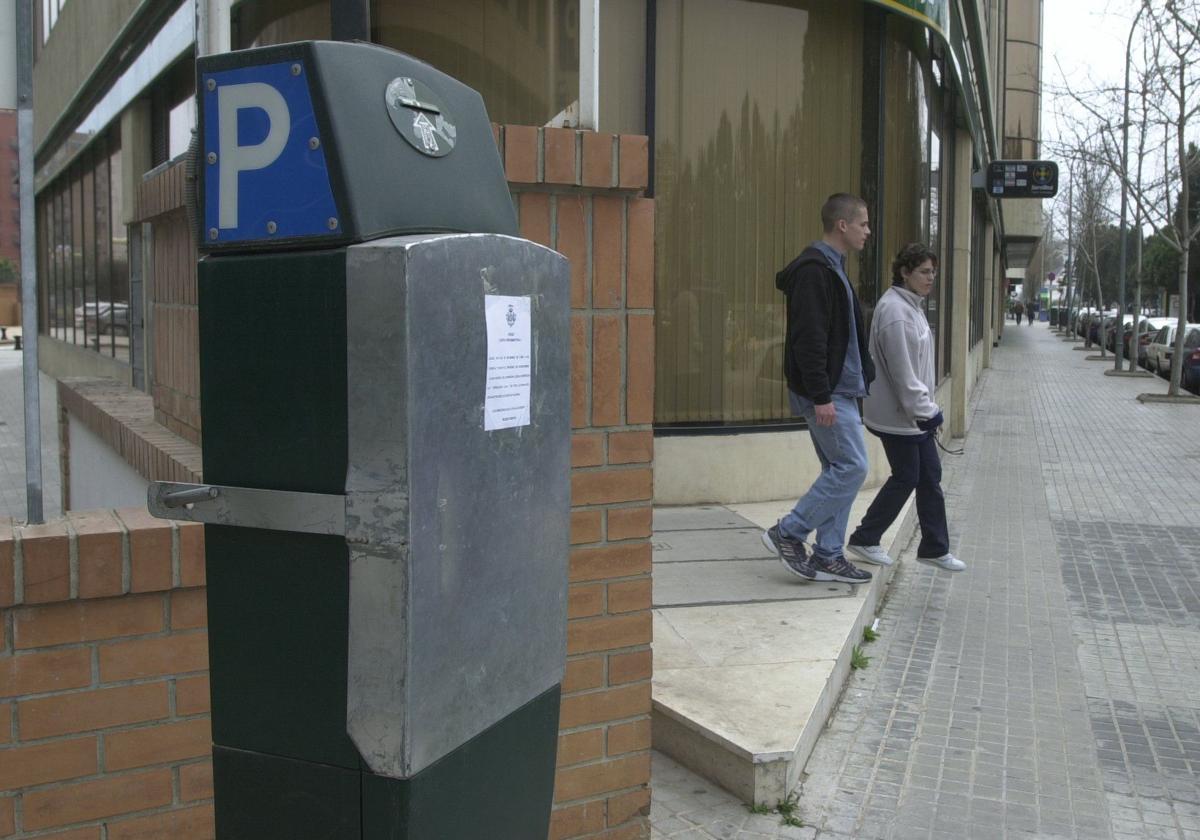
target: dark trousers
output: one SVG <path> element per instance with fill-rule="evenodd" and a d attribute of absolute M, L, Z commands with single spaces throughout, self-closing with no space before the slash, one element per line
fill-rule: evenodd
<path fill-rule="evenodd" d="M 916 490 L 916 503 L 921 532 L 921 539 L 917 553 L 919 557 L 936 558 L 949 552 L 949 539 L 944 497 L 940 484 L 942 469 L 933 434 L 909 435 L 879 434 L 892 474 L 878 492 L 849 542 L 858 545 L 879 545 L 884 533 L 896 519 L 910 495 Z"/>

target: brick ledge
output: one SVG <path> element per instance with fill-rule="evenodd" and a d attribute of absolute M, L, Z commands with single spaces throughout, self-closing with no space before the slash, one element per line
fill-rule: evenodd
<path fill-rule="evenodd" d="M 67 414 L 97 435 L 141 475 L 149 481 L 172 481 L 197 483 L 201 481 L 202 460 L 200 447 L 175 434 L 155 420 L 153 397 L 112 379 L 82 377 L 63 379 L 58 382 L 61 458 L 64 473 L 69 469 L 69 450 L 65 426 Z M 69 485 L 69 474 L 63 475 L 64 496 Z M 64 507 L 69 507 L 69 499 L 64 499 Z"/>

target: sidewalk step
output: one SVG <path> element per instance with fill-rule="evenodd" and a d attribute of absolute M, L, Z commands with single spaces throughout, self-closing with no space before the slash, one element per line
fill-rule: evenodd
<path fill-rule="evenodd" d="M 870 623 L 894 568 L 869 567 L 875 578 L 864 586 L 800 582 L 786 573 L 774 558 L 711 560 L 713 545 L 725 545 L 734 556 L 754 556 L 748 542 L 790 507 L 789 502 L 740 506 L 661 509 L 655 512 L 653 746 L 747 802 L 775 804 L 793 789 L 849 675 L 852 648 L 861 641 L 863 626 Z M 883 540 L 893 557 L 898 556 L 916 525 L 911 503 Z M 874 495 L 874 489 L 861 493 L 850 518 L 856 523 Z"/>

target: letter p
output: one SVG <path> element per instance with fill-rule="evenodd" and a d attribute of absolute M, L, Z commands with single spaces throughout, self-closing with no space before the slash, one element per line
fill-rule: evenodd
<path fill-rule="evenodd" d="M 238 184 L 240 172 L 261 169 L 271 165 L 283 151 L 290 135 L 290 114 L 286 101 L 276 88 L 261 82 L 224 85 L 218 88 L 219 140 L 219 228 L 238 228 L 239 204 Z M 266 113 L 268 120 L 268 133 L 262 141 L 253 145 L 238 145 L 238 111 L 257 107 Z"/>

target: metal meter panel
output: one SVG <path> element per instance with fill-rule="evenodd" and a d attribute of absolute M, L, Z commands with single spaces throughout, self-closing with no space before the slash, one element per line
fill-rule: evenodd
<path fill-rule="evenodd" d="M 347 543 L 351 554 L 348 731 L 371 771 L 394 778 L 410 778 L 562 681 L 566 646 L 566 586 L 569 521 L 569 269 L 563 256 L 525 240 L 487 234 L 393 238 L 347 249 L 348 412 Z M 496 380 L 515 376 L 526 384 L 525 415 L 498 405 Z M 527 349 L 527 362 L 498 363 L 497 347 L 517 358 Z M 496 332 L 525 337 L 506 346 Z"/>
<path fill-rule="evenodd" d="M 322 252 L 206 258 L 198 266 L 199 322 L 204 478 L 215 484 L 274 491 L 338 494 L 344 492 L 346 465 L 346 418 L 345 250 Z M 342 537 L 212 524 L 205 526 L 213 736 L 216 745 L 356 769 L 360 758 L 344 730 L 346 694 L 346 635 L 349 576 L 346 545 Z"/>
<path fill-rule="evenodd" d="M 206 56 L 197 60 L 198 148 L 195 160 L 200 250 L 214 252 L 333 246 L 399 234 L 440 231 L 517 234 L 516 218 L 494 137 L 481 96 L 453 78 L 405 54 L 371 44 L 311 41 Z"/>
<path fill-rule="evenodd" d="M 516 218 L 495 139 L 480 93 L 415 58 L 375 45 L 320 41 L 312 43 L 319 99 L 325 101 L 330 114 L 330 143 L 337 148 L 340 171 L 359 240 L 389 235 L 440 231 L 518 234 Z"/>

